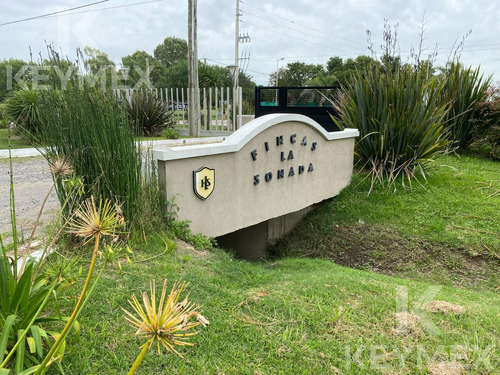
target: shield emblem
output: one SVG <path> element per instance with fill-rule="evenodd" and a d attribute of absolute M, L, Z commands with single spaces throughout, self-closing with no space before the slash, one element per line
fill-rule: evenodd
<path fill-rule="evenodd" d="M 214 190 L 215 184 L 215 170 L 207 167 L 203 167 L 198 170 L 193 172 L 193 186 L 195 194 L 201 199 L 204 200 L 210 196 Z"/>

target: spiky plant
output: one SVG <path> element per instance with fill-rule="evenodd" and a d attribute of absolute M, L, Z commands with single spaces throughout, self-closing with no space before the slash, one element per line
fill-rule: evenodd
<path fill-rule="evenodd" d="M 130 126 L 138 135 L 145 136 L 158 136 L 163 130 L 172 126 L 172 117 L 174 112 L 168 109 L 168 107 L 166 103 L 159 99 L 149 90 L 137 91 L 126 102 L 126 110 Z"/>
<path fill-rule="evenodd" d="M 147 338 L 140 353 L 131 368 L 128 374 L 134 374 L 147 352 L 156 342 L 159 354 L 162 346 L 168 351 L 176 354 L 182 358 L 184 357 L 175 349 L 175 346 L 193 346 L 194 344 L 186 340 L 187 337 L 193 336 L 199 333 L 199 331 L 189 331 L 201 324 L 206 325 L 209 323 L 207 319 L 201 315 L 198 311 L 199 306 L 189 301 L 187 295 L 180 303 L 180 296 L 187 285 L 185 282 L 181 283 L 175 282 L 169 294 L 167 296 L 167 280 L 164 280 L 161 296 L 157 306 L 156 301 L 156 294 L 155 283 L 153 280 L 150 285 L 150 298 L 145 291 L 142 293 L 143 307 L 137 298 L 134 296 L 128 301 L 136 315 L 122 308 L 126 314 L 125 319 L 135 328 L 137 328 L 136 334 Z"/>
<path fill-rule="evenodd" d="M 69 160 L 66 157 L 62 156 L 49 159 L 49 165 L 50 171 L 53 177 L 53 183 L 51 187 L 47 193 L 43 201 L 41 206 L 37 217 L 33 225 L 32 231 L 27 244 L 23 261 L 21 265 L 19 273 L 22 273 L 29 255 L 31 247 L 31 244 L 33 239 L 41 217 L 48 199 L 54 188 L 61 178 L 70 175 L 74 172 L 73 167 Z M 45 251 L 43 256 L 45 256 Z"/>
<path fill-rule="evenodd" d="M 4 108 L 4 113 L 7 117 L 26 130 L 31 133 L 35 133 L 40 125 L 40 110 L 41 92 L 38 90 L 26 87 L 12 92 L 7 99 Z"/>
<path fill-rule="evenodd" d="M 438 94 L 442 88 L 442 83 L 435 80 L 427 80 L 410 66 L 402 66 L 396 65 L 382 71 L 374 67 L 355 74 L 343 95 L 339 98 L 335 106 L 340 115 L 340 120 L 334 119 L 339 128 L 357 128 L 360 132 L 360 136 L 356 143 L 355 154 L 370 173 L 373 185 L 377 181 L 389 188 L 395 188 L 395 182 L 401 177 L 403 186 L 410 185 L 419 174 L 425 176 L 425 171 L 435 156 L 446 149 L 447 141 L 442 121 L 448 110 L 446 106 L 440 105 Z"/>
<path fill-rule="evenodd" d="M 444 86 L 440 93 L 440 99 L 443 104 L 451 106 L 444 123 L 449 131 L 449 136 L 453 146 L 463 150 L 473 142 L 474 138 L 474 119 L 478 118 L 479 112 L 476 105 L 487 99 L 487 90 L 491 81 L 491 77 L 485 77 L 480 72 L 479 67 L 475 69 L 471 67 L 466 68 L 462 65 L 456 62 L 451 64 L 444 71 L 440 78 L 444 81 Z"/>
<path fill-rule="evenodd" d="M 35 373 L 37 375 L 45 373 L 47 367 L 53 360 L 55 354 L 61 345 L 71 327 L 83 306 L 92 275 L 99 252 L 99 246 L 103 236 L 109 236 L 116 237 L 121 229 L 124 225 L 124 220 L 120 213 L 119 207 L 113 204 L 108 200 L 103 201 L 101 199 L 97 207 L 93 197 L 85 201 L 75 213 L 73 221 L 69 225 L 69 232 L 85 240 L 85 244 L 94 240 L 94 247 L 90 264 L 86 279 L 79 297 L 71 315 L 61 333 L 40 365 Z"/>

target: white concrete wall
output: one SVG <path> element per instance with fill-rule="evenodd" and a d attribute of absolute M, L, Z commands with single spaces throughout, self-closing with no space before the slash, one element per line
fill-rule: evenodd
<path fill-rule="evenodd" d="M 180 208 L 178 217 L 182 220 L 190 220 L 193 233 L 202 233 L 208 236 L 219 236 L 290 213 L 295 212 L 336 195 L 350 182 L 353 164 L 354 139 L 359 133 L 354 129 L 347 129 L 340 132 L 328 133 L 310 118 L 301 115 L 280 114 L 261 117 L 250 122 L 220 144 L 162 148 L 155 149 L 154 156 L 158 161 L 160 179 L 166 186 L 166 197 L 170 200 L 175 196 L 175 201 Z M 215 169 L 214 192 L 205 200 L 198 198 L 193 189 L 193 172 L 203 167 Z M 271 181 L 266 181 L 266 175 L 269 171 L 272 175 Z M 283 169 L 283 179 L 277 176 Z M 292 167 L 295 176 L 289 176 Z M 308 172 L 310 164 L 314 170 Z M 283 143 L 276 142 L 282 137 Z M 307 144 L 300 144 L 307 139 Z"/>

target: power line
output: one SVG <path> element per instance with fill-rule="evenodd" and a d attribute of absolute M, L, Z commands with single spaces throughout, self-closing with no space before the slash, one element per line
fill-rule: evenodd
<path fill-rule="evenodd" d="M 245 15 L 247 15 L 247 14 L 252 17 L 259 19 L 265 22 L 292 30 L 296 32 L 300 32 L 301 34 L 305 34 L 313 38 L 319 39 L 323 41 L 325 41 L 331 44 L 333 40 L 322 37 L 308 33 L 307 34 L 302 31 L 298 30 L 297 28 L 270 21 L 270 20 L 260 17 L 250 12 L 246 12 Z M 357 47 L 352 47 L 354 46 L 343 43 L 338 43 L 345 47 L 353 49 L 354 48 L 359 48 L 356 46 Z M 299 26 L 301 25 L 295 24 L 292 20 L 292 24 Z"/>
<path fill-rule="evenodd" d="M 138 2 L 135 3 L 120 5 L 109 7 L 100 8 L 96 9 L 77 12 L 73 12 L 65 14 L 61 14 L 65 16 L 68 15 L 73 15 L 77 14 L 93 12 L 112 9 L 121 8 L 139 5 L 147 4 L 152 3 L 161 2 L 164 0 L 152 0 L 148 1 Z M 52 15 L 54 16 L 50 16 L 47 18 L 53 17 L 62 16 L 60 15 Z"/>
<path fill-rule="evenodd" d="M 335 47 L 331 46 L 326 46 L 323 44 L 321 44 L 304 39 L 287 34 L 271 29 L 258 25 L 253 24 L 246 21 L 241 20 L 240 22 L 245 23 L 252 26 L 274 33 L 302 41 L 307 43 L 316 45 L 320 46 L 324 48 L 333 49 L 331 50 L 336 49 Z"/>
<path fill-rule="evenodd" d="M 43 18 L 56 15 L 62 13 L 91 6 L 109 1 L 110 0 L 102 0 L 92 3 L 91 3 L 76 7 L 50 13 L 42 15 L 27 18 L 8 22 L 6 23 L 0 24 L 0 27 L 12 24 L 23 22 L 40 18 Z"/>
<path fill-rule="evenodd" d="M 259 8 L 244 1 L 242 1 L 242 3 L 261 12 L 268 14 L 274 17 L 282 19 L 293 24 L 307 29 L 318 33 L 323 34 L 331 38 L 333 38 L 346 41 L 347 42 L 358 45 L 358 43 L 349 40 L 344 38 L 337 37 L 325 32 L 309 27 L 309 26 L 298 23 L 293 20 L 280 16 Z"/>

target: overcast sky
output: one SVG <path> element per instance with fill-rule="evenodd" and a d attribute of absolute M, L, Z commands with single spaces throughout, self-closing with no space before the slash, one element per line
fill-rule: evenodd
<path fill-rule="evenodd" d="M 299 61 L 324 64 L 330 56 L 353 57 L 370 54 L 367 47 L 366 31 L 371 30 L 374 48 L 380 49 L 385 18 L 392 27 L 399 22 L 398 35 L 401 56 L 407 60 L 412 46 L 418 47 L 422 17 L 425 13 L 424 56 L 437 49 L 437 64 L 444 65 L 452 48 L 471 30 L 461 53 L 461 60 L 465 65 L 480 66 L 485 74 L 495 74 L 494 79 L 500 81 L 500 3 L 496 0 L 250 0 L 240 1 L 241 12 L 240 33 L 250 36 L 250 42 L 240 45 L 241 67 L 259 84 L 268 84 L 270 73 L 290 62 Z M 45 41 L 53 44 L 73 59 L 76 47 L 90 46 L 104 51 L 118 66 L 122 57 L 141 49 L 152 54 L 154 49 L 165 37 L 172 36 L 187 39 L 187 0 L 109 0 L 91 6 L 56 15 L 0 26 L 0 59 L 15 58 L 30 60 L 30 46 L 35 58 L 40 51 L 45 52 Z M 208 63 L 226 66 L 234 63 L 234 51 L 236 0 L 199 0 L 198 5 L 198 55 L 200 59 L 206 58 Z M 0 5 L 0 24 L 43 15 L 85 5 L 100 0 L 1 0 Z"/>

